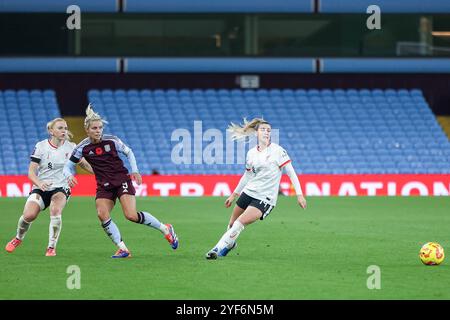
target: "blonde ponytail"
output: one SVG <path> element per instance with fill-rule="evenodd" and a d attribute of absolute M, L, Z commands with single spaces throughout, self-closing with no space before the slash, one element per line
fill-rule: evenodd
<path fill-rule="evenodd" d="M 242 140 L 255 134 L 261 124 L 268 124 L 270 123 L 261 118 L 255 118 L 250 121 L 247 121 L 245 117 L 244 119 L 244 123 L 243 125 L 239 125 L 232 123 L 230 125 L 227 130 L 227 131 L 231 133 L 231 136 L 232 140 Z"/>
<path fill-rule="evenodd" d="M 50 135 L 50 129 L 54 129 L 53 128 L 56 123 L 57 122 L 61 121 L 67 123 L 64 118 L 55 118 L 47 123 L 47 130 Z M 68 130 L 66 132 L 66 140 L 69 141 L 70 141 L 71 138 L 73 138 L 73 134 Z"/>
<path fill-rule="evenodd" d="M 88 129 L 92 121 L 100 121 L 104 124 L 107 124 L 108 122 L 106 120 L 102 119 L 102 117 L 92 109 L 91 104 L 89 103 L 87 108 L 86 109 L 86 117 L 84 121 L 84 125 L 85 129 Z"/>

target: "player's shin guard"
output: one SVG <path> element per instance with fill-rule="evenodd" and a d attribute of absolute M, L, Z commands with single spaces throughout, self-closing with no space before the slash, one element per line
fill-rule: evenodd
<path fill-rule="evenodd" d="M 239 235 L 245 227 L 244 226 L 239 220 L 236 220 L 231 228 L 228 229 L 219 241 L 216 246 L 219 250 L 226 248 L 231 249 L 234 245 Z"/>
<path fill-rule="evenodd" d="M 165 234 L 167 233 L 167 229 L 165 225 L 161 223 L 158 219 L 149 213 L 148 212 L 140 211 L 141 212 L 137 212 L 138 216 L 138 220 L 137 223 L 147 225 L 147 226 L 152 227 L 158 230 L 159 230 Z"/>
<path fill-rule="evenodd" d="M 20 240 L 23 240 L 32 223 L 33 222 L 27 222 L 22 215 L 19 219 L 17 229 L 17 233 L 16 238 Z"/>
<path fill-rule="evenodd" d="M 109 219 L 106 221 L 102 222 L 102 226 L 105 232 L 113 242 L 115 245 L 124 250 L 127 250 L 121 238 L 121 235 L 119 230 L 117 226 L 112 220 L 113 219 Z"/>
<path fill-rule="evenodd" d="M 56 248 L 56 247 L 62 227 L 62 220 L 61 215 L 56 215 L 58 216 L 51 216 L 50 218 L 49 231 L 49 237 L 48 248 Z"/>

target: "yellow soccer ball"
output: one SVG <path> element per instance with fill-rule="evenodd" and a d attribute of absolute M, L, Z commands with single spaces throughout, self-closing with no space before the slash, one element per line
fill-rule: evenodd
<path fill-rule="evenodd" d="M 422 246 L 420 250 L 419 257 L 423 264 L 428 265 L 438 265 L 442 263 L 444 259 L 445 256 L 443 247 L 439 244 L 435 242 L 428 242 Z"/>

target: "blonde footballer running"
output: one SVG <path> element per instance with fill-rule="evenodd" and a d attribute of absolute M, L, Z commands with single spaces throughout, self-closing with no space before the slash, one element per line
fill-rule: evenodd
<path fill-rule="evenodd" d="M 298 204 L 304 209 L 306 209 L 306 201 L 303 195 L 300 183 L 286 151 L 279 145 L 271 142 L 271 126 L 269 122 L 259 118 L 256 118 L 248 122 L 244 118 L 244 125 L 242 126 L 231 124 L 228 130 L 232 133 L 233 140 L 240 139 L 256 134 L 257 138 L 257 145 L 248 151 L 246 161 L 246 170 L 234 192 L 224 203 L 227 208 L 231 206 L 235 198 L 239 196 L 230 218 L 228 229 L 218 242 L 206 255 L 206 259 L 215 259 L 226 256 L 236 245 L 236 239 L 245 227 L 259 219 L 262 220 L 266 218 L 276 205 L 283 168 L 285 169 L 294 187 L 297 197 Z"/>

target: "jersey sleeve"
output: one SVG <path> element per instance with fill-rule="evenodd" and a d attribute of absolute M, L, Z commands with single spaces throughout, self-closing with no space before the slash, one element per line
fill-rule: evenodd
<path fill-rule="evenodd" d="M 277 160 L 277 165 L 278 165 L 280 169 L 284 167 L 287 164 L 291 162 L 291 160 L 287 152 L 284 148 L 280 147 L 278 151 Z"/>
<path fill-rule="evenodd" d="M 120 139 L 118 137 L 114 137 L 113 142 L 114 140 L 115 146 L 117 151 L 126 155 L 128 155 L 131 149 Z"/>
<path fill-rule="evenodd" d="M 251 171 L 251 166 L 252 168 L 250 161 L 250 149 L 247 153 L 246 158 L 245 167 L 246 171 Z"/>
<path fill-rule="evenodd" d="M 81 159 L 82 158 L 82 154 L 83 146 L 81 142 L 80 144 L 75 147 L 70 158 L 70 162 L 71 161 L 75 163 L 78 163 Z"/>
<path fill-rule="evenodd" d="M 41 143 L 37 143 L 34 148 L 33 152 L 31 153 L 30 158 L 31 161 L 39 164 L 41 160 L 43 155 L 42 145 Z"/>

